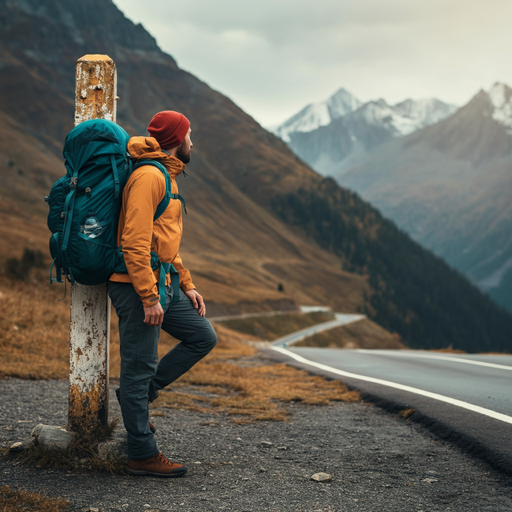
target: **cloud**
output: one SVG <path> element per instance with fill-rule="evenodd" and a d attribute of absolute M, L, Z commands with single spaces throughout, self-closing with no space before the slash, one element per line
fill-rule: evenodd
<path fill-rule="evenodd" d="M 190 0 L 185 3 L 172 0 L 153 0 L 150 10 L 138 0 L 114 0 L 131 20 L 142 23 L 155 37 L 162 49 L 175 57 L 180 65 L 228 96 L 264 125 L 277 124 L 310 102 L 323 100 L 340 87 L 345 87 L 364 101 L 381 97 L 393 102 L 410 97 L 436 97 L 460 104 L 466 101 L 482 86 L 487 87 L 496 80 L 512 82 L 512 70 L 507 62 L 512 49 L 512 33 L 508 22 L 512 14 L 512 4 L 501 0 L 431 0 L 424 2 L 405 0 L 217 0 Z"/>

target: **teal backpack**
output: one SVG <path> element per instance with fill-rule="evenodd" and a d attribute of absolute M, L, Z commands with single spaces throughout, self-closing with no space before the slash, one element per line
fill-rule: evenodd
<path fill-rule="evenodd" d="M 70 131 L 66 138 L 63 151 L 67 173 L 55 183 L 45 200 L 49 205 L 48 226 L 52 234 L 50 238 L 50 252 L 53 260 L 50 272 L 50 282 L 63 282 L 63 276 L 73 284 L 77 282 L 84 285 L 96 285 L 106 282 L 113 273 L 127 273 L 121 246 L 117 247 L 117 231 L 123 188 L 132 172 L 142 165 L 153 165 L 163 173 L 166 183 L 166 195 L 158 206 L 153 220 L 157 219 L 166 209 L 171 199 L 178 199 L 185 205 L 183 197 L 171 193 L 171 182 L 167 169 L 160 163 L 154 160 L 140 160 L 134 163 L 127 151 L 129 136 L 123 128 L 109 120 L 97 119 L 83 122 Z M 157 255 L 151 252 L 151 265 L 154 270 L 161 268 L 159 285 L 160 301 L 165 308 L 165 277 L 170 273 L 174 292 L 173 301 L 179 300 L 179 280 L 177 272 L 172 264 L 160 262 Z M 51 277 L 56 266 L 56 278 Z"/>

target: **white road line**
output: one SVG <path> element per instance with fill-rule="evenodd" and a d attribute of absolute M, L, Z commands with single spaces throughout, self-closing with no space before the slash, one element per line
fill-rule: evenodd
<path fill-rule="evenodd" d="M 378 384 L 409 392 L 430 398 L 456 406 L 493 418 L 506 423 L 512 424 L 512 417 L 507 415 L 503 414 L 456 399 L 394 382 L 384 380 L 343 371 L 320 363 L 313 362 L 286 349 L 279 347 L 270 347 L 274 350 L 293 358 L 297 361 L 335 374 Z"/>
<path fill-rule="evenodd" d="M 273 346 L 278 346 L 285 347 L 319 333 L 363 319 L 366 315 L 352 314 L 345 314 L 335 313 L 335 320 L 332 320 L 301 329 L 290 334 L 284 336 L 273 341 Z"/>
<path fill-rule="evenodd" d="M 508 366 L 485 362 L 465 359 L 461 358 L 447 356 L 428 354 L 419 354 L 407 352 L 396 351 L 392 353 L 379 352 L 374 350 L 358 349 L 355 351 L 362 353 L 369 353 L 387 356 L 394 356 L 396 355 L 404 357 L 412 357 L 433 359 L 450 361 L 494 368 L 512 371 L 512 366 Z"/>

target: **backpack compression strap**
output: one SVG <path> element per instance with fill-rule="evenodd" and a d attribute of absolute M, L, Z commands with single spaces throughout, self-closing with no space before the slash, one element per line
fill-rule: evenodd
<path fill-rule="evenodd" d="M 166 193 L 163 200 L 158 205 L 154 216 L 153 221 L 157 220 L 164 212 L 167 208 L 171 199 L 180 200 L 186 213 L 187 213 L 185 201 L 182 196 L 171 192 L 171 182 L 169 174 L 166 168 L 158 161 L 148 159 L 146 160 L 141 160 L 134 164 L 130 173 L 142 166 L 147 165 L 151 165 L 158 168 L 164 176 L 166 184 Z M 165 287 L 166 277 L 170 272 L 173 294 L 172 303 L 178 302 L 180 297 L 179 279 L 179 275 L 175 268 L 172 264 L 160 262 L 160 277 L 158 286 L 160 297 L 160 303 L 164 311 L 166 306 L 166 296 Z M 157 254 L 152 252 L 152 259 L 156 258 L 159 262 Z"/>
<path fill-rule="evenodd" d="M 161 171 L 164 176 L 166 183 L 166 193 L 163 200 L 159 204 L 156 210 L 153 220 L 157 220 L 163 213 L 167 208 L 171 199 L 178 200 L 182 203 L 185 213 L 187 213 L 186 204 L 184 199 L 181 195 L 177 194 L 173 194 L 171 191 L 171 182 L 169 174 L 166 168 L 159 161 L 147 159 L 138 161 L 133 167 L 132 173 L 136 169 L 142 166 L 147 165 L 151 165 L 157 168 Z"/>

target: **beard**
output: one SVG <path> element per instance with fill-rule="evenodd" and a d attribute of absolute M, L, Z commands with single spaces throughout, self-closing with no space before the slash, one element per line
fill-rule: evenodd
<path fill-rule="evenodd" d="M 187 164 L 190 162 L 191 157 L 191 153 L 190 148 L 187 153 L 186 150 L 186 141 L 182 141 L 184 142 L 179 146 L 177 151 L 176 156 L 182 163 Z"/>

